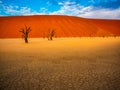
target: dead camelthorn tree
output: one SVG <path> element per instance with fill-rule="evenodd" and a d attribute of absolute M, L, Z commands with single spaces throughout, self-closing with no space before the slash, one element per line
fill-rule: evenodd
<path fill-rule="evenodd" d="M 54 29 L 50 30 L 49 31 L 48 36 L 48 40 L 53 40 L 53 38 L 55 34 L 55 33 Z"/>
<path fill-rule="evenodd" d="M 27 42 L 28 44 L 28 35 L 31 30 L 31 27 L 27 27 L 25 24 L 25 28 L 21 28 L 20 32 L 22 33 L 22 38 L 24 38 L 26 44 Z"/>

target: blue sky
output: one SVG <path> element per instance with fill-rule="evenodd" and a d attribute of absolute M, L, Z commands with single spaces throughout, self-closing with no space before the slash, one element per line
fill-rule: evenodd
<path fill-rule="evenodd" d="M 120 19 L 120 0 L 0 0 L 0 16 L 9 16 L 26 15 L 45 15 L 43 14 L 52 15 L 66 15 L 82 17 L 89 18 L 95 18 L 112 19 Z"/>

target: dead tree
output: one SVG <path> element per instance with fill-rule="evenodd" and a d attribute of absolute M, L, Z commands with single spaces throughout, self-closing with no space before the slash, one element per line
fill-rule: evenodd
<path fill-rule="evenodd" d="M 27 27 L 25 24 L 25 28 L 21 28 L 20 32 L 22 33 L 22 38 L 24 38 L 26 44 L 27 42 L 28 44 L 28 35 L 31 30 L 31 27 Z"/>
<path fill-rule="evenodd" d="M 55 32 L 52 28 L 52 30 L 49 30 L 48 36 L 48 40 L 53 40 L 54 34 L 55 36 Z"/>

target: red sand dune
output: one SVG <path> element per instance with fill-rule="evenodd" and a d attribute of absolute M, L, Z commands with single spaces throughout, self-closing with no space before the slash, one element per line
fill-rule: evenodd
<path fill-rule="evenodd" d="M 91 19 L 87 19 L 78 17 L 70 16 L 52 15 L 37 15 L 35 16 L 14 16 L 4 17 L 0 17 L 0 29 L 1 33 L 0 34 L 0 38 L 16 38 L 21 37 L 20 29 L 25 27 L 25 25 L 30 26 L 32 30 L 29 35 L 31 37 L 43 37 L 48 35 L 49 29 L 54 29 L 55 31 L 55 36 L 58 37 L 73 37 L 90 36 L 107 36 L 116 35 L 120 36 L 120 30 L 119 28 L 120 24 L 120 20 L 107 20 Z"/>

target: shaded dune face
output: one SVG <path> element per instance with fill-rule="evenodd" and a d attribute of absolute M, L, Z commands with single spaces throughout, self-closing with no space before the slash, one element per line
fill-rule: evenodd
<path fill-rule="evenodd" d="M 120 35 L 120 27 L 119 29 L 120 25 L 120 20 L 108 20 L 100 19 L 102 20 L 98 19 L 89 19 L 89 21 L 97 27 L 105 31 L 110 32 L 115 35 Z"/>
<path fill-rule="evenodd" d="M 55 37 L 73 37 L 90 36 L 103 36 L 116 35 L 120 35 L 120 31 L 118 27 L 120 24 L 120 20 L 101 20 L 88 19 L 77 17 L 69 16 L 51 15 L 39 15 L 37 16 L 18 16 L 4 17 L 0 17 L 0 29 L 1 33 L 0 34 L 0 38 L 16 38 L 21 37 L 21 33 L 19 32 L 22 27 L 23 29 L 25 25 L 28 26 L 30 26 L 32 31 L 30 32 L 29 36 L 32 37 L 46 37 L 48 34 L 50 29 L 51 30 L 55 30 Z"/>

